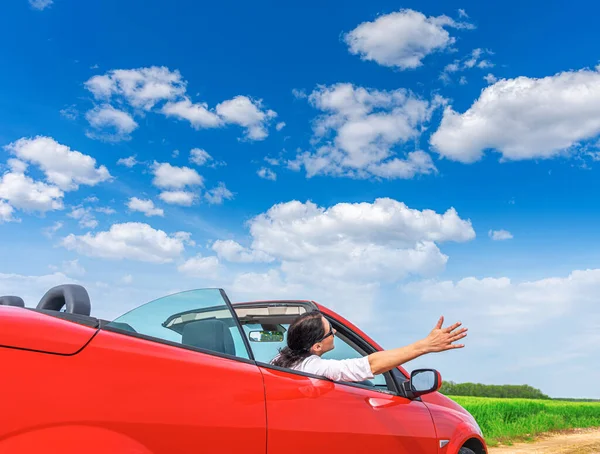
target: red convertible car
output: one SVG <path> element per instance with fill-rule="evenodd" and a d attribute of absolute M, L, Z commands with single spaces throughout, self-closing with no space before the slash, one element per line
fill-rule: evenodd
<path fill-rule="evenodd" d="M 382 348 L 349 321 L 313 301 L 265 301 L 232 304 L 222 289 L 200 289 L 169 295 L 136 308 L 111 321 L 92 317 L 89 296 L 82 286 L 67 284 L 50 289 L 35 307 L 26 307 L 21 298 L 13 296 L 0 297 L 0 390 L 2 394 L 0 420 L 0 453 L 53 453 L 70 454 L 123 453 L 132 454 L 185 453 L 304 454 L 308 453 L 481 454 L 488 452 L 476 420 L 460 406 L 438 392 L 442 380 L 436 370 L 420 369 L 408 374 L 402 367 L 360 383 L 337 382 L 317 376 L 268 364 L 286 342 L 286 329 L 294 318 L 305 311 L 320 310 L 336 330 L 336 348 L 323 357 L 346 358 L 369 354 Z"/>

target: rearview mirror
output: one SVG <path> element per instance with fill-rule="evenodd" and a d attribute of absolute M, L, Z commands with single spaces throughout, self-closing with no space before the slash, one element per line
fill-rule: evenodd
<path fill-rule="evenodd" d="M 279 331 L 249 331 L 249 337 L 250 341 L 257 342 L 283 342 L 284 337 L 283 332 Z"/>
<path fill-rule="evenodd" d="M 412 371 L 410 379 L 403 383 L 405 392 L 409 398 L 414 398 L 439 390 L 442 384 L 442 379 L 440 373 L 433 369 L 419 369 Z"/>

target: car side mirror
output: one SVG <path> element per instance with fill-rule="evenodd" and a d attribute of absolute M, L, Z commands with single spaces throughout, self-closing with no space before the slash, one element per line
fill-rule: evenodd
<path fill-rule="evenodd" d="M 419 369 L 412 371 L 410 379 L 403 382 L 405 394 L 409 398 L 415 398 L 425 394 L 437 391 L 441 388 L 442 382 L 441 374 L 437 370 L 431 369 Z"/>
<path fill-rule="evenodd" d="M 283 342 L 284 338 L 283 332 L 279 331 L 267 331 L 264 330 L 260 331 L 249 331 L 249 340 L 253 342 Z"/>

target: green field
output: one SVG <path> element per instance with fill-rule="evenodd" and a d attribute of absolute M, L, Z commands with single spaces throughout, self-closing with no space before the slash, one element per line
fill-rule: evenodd
<path fill-rule="evenodd" d="M 572 402 L 553 400 L 521 399 L 517 398 L 488 398 L 482 397 L 448 396 L 471 413 L 478 423 L 489 446 L 495 446 L 499 443 L 508 444 L 514 441 L 531 440 L 534 436 L 544 432 L 575 428 L 600 427 L 600 402 Z"/>

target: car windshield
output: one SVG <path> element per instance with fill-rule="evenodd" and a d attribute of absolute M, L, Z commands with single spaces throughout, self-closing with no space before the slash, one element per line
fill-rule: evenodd
<path fill-rule="evenodd" d="M 199 289 L 169 295 L 155 300 L 138 307 L 130 311 L 108 323 L 106 327 L 113 329 L 150 336 L 155 339 L 178 343 L 184 345 L 242 357 L 248 360 L 249 356 L 237 323 L 220 289 Z"/>

